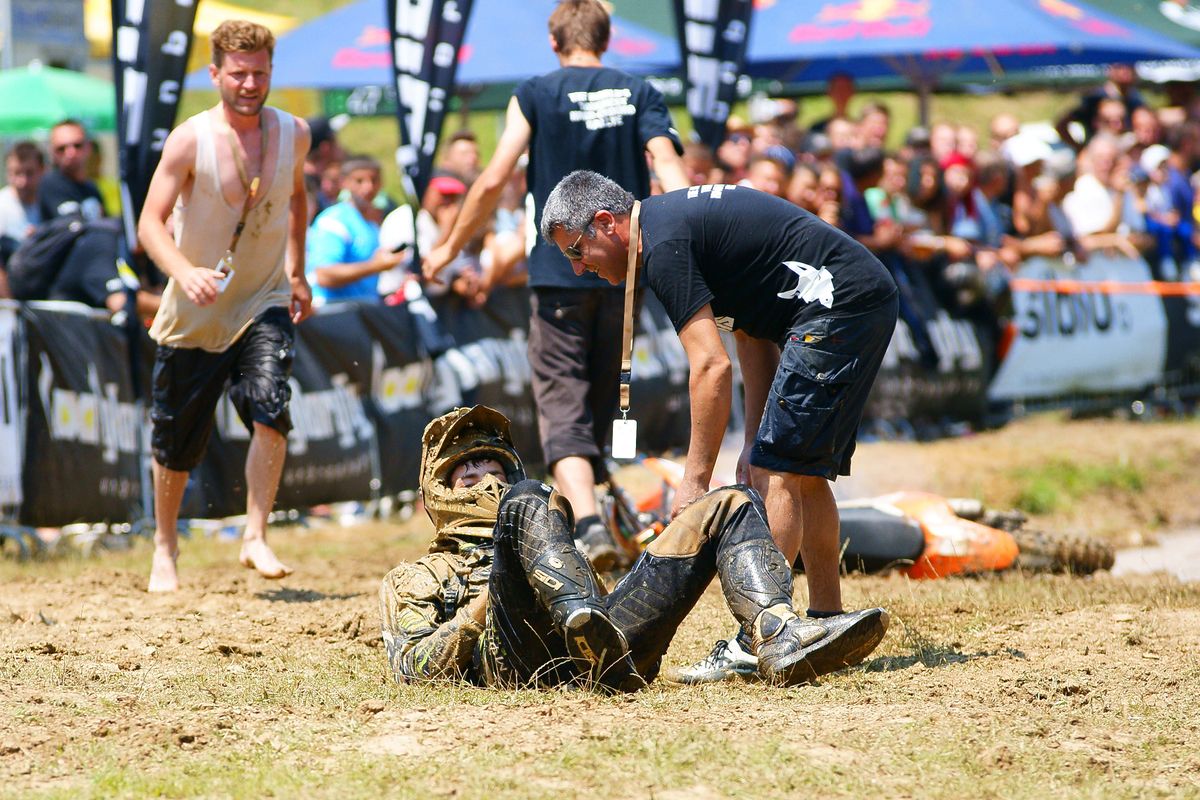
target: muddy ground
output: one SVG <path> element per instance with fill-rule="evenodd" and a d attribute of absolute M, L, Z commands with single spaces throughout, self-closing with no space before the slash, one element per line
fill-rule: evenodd
<path fill-rule="evenodd" d="M 899 577 L 849 577 L 844 586 L 848 606 L 886 605 L 894 622 L 882 646 L 862 667 L 823 679 L 819 685 L 783 690 L 752 683 L 681 688 L 660 681 L 638 695 L 608 699 L 577 692 L 494 691 L 449 685 L 395 687 L 387 678 L 378 634 L 377 587 L 387 568 L 423 552 L 429 525 L 418 518 L 407 523 L 273 530 L 275 546 L 298 572 L 282 582 L 268 582 L 236 566 L 237 543 L 214 539 L 185 541 L 180 564 L 184 590 L 171 597 L 143 593 L 150 548 L 24 565 L 0 564 L 0 796 L 357 797 L 788 797 L 816 792 L 836 796 L 1113 797 L 1200 796 L 1200 587 L 1165 575 L 1081 578 L 1016 574 L 980 579 L 915 582 Z M 854 483 L 870 492 L 912 487 L 975 496 L 1002 505 L 1021 493 L 1022 469 L 1068 454 L 1089 463 L 1130 463 L 1146 477 L 1136 491 L 1103 485 L 1035 522 L 1089 530 L 1118 542 L 1149 539 L 1175 525 L 1194 524 L 1200 427 L 1193 423 L 1070 423 L 1047 417 L 978 437 L 934 443 L 864 445 Z M 718 590 L 712 589 L 681 629 L 666 658 L 667 665 L 691 663 L 732 630 Z"/>

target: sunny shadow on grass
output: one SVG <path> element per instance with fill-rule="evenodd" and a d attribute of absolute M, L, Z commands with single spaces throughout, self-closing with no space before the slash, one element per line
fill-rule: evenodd
<path fill-rule="evenodd" d="M 865 661 L 861 668 L 864 672 L 891 672 L 905 670 L 919 664 L 927 668 L 934 668 L 967 663 L 978 659 L 997 658 L 1026 658 L 1025 654 L 1013 648 L 1000 648 L 989 651 L 963 652 L 959 643 L 937 643 L 902 620 L 897 626 L 893 626 L 892 636 L 901 635 L 901 649 L 909 649 L 909 654 L 876 657 Z"/>
<path fill-rule="evenodd" d="M 311 590 L 293 589 L 285 587 L 256 593 L 256 597 L 273 602 L 296 603 L 313 603 L 325 600 L 345 600 L 362 597 L 364 593 L 350 593 L 330 594 Z"/>

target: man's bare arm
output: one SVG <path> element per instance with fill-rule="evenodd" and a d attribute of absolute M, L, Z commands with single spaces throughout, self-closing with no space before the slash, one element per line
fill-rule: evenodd
<path fill-rule="evenodd" d="M 491 160 L 471 188 L 449 236 L 426 257 L 423 269 L 424 277 L 432 279 L 454 259 L 469 240 L 491 219 L 503 190 L 520 156 L 527 148 L 532 135 L 532 130 L 514 96 L 508 106 L 504 131 Z"/>
<path fill-rule="evenodd" d="M 707 491 L 729 417 L 732 394 L 732 366 L 717 329 L 710 305 L 705 305 L 685 323 L 679 335 L 688 358 L 690 374 L 689 379 L 691 430 L 683 480 L 676 494 L 673 515 Z"/>
<path fill-rule="evenodd" d="M 740 483 L 753 484 L 749 462 L 749 455 L 759 429 L 773 378 L 778 366 L 780 351 L 774 342 L 749 336 L 740 331 L 734 333 L 743 380 L 745 411 L 745 435 L 743 448 L 738 461 L 736 478 Z M 764 492 L 766 487 L 755 487 Z"/>
<path fill-rule="evenodd" d="M 217 265 L 192 265 L 179 249 L 166 227 L 166 221 L 172 213 L 176 202 L 191 176 L 195 159 L 196 141 L 191 125 L 183 125 L 171 133 L 165 142 L 162 156 L 151 180 L 138 226 L 139 241 L 152 261 L 167 275 L 178 283 L 190 300 L 198 305 L 207 305 L 215 301 L 217 294 L 217 279 L 222 276 L 213 268 Z"/>
<path fill-rule="evenodd" d="M 408 254 L 403 253 L 394 253 L 385 249 L 379 249 L 367 261 L 334 263 L 313 267 L 313 273 L 317 284 L 325 288 L 337 288 L 351 284 L 371 275 L 384 272 L 402 263 Z"/>
<path fill-rule="evenodd" d="M 653 168 L 663 188 L 667 192 L 691 186 L 681 158 L 676 151 L 674 142 L 668 136 L 658 136 L 651 139 L 646 145 L 646 149 L 651 155 Z"/>
<path fill-rule="evenodd" d="M 771 383 L 778 366 L 780 355 L 779 347 L 772 341 L 749 336 L 740 331 L 736 331 L 735 338 L 743 380 L 745 398 L 746 438 L 747 443 L 752 443 L 761 422 Z"/>

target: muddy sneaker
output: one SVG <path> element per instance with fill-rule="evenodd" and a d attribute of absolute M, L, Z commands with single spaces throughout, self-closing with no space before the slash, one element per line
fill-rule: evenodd
<path fill-rule="evenodd" d="M 883 608 L 876 608 L 840 614 L 834 617 L 820 619 L 802 618 L 785 606 L 776 606 L 761 613 L 755 621 L 755 638 L 760 674 L 770 682 L 788 686 L 813 681 L 823 675 L 860 663 L 881 641 L 889 625 L 889 616 Z"/>
<path fill-rule="evenodd" d="M 665 676 L 667 680 L 677 683 L 688 684 L 710 683 L 741 678 L 751 678 L 756 676 L 758 669 L 758 659 L 741 647 L 737 640 L 734 638 L 727 641 L 723 640 L 718 641 L 710 654 L 700 661 L 689 666 L 672 670 Z"/>
<path fill-rule="evenodd" d="M 594 569 L 600 573 L 610 572 L 616 567 L 619 561 L 619 554 L 611 533 L 605 525 L 596 517 L 595 520 L 576 527 L 575 543 L 577 547 L 588 559 Z"/>
<path fill-rule="evenodd" d="M 635 691 L 645 686 L 645 682 L 634 666 L 624 634 L 612 622 L 604 611 L 595 608 L 583 607 L 575 610 L 567 618 L 563 626 L 568 650 L 572 658 L 587 670 L 587 678 L 590 683 L 611 690 L 623 692 Z"/>

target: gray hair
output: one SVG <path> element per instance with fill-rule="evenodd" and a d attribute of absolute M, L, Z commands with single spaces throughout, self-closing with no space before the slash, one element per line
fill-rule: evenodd
<path fill-rule="evenodd" d="M 540 234 L 553 246 L 552 235 L 556 229 L 593 235 L 592 221 L 598 211 L 604 210 L 618 216 L 631 214 L 635 197 L 612 180 L 597 173 L 585 170 L 576 170 L 562 179 L 548 197 L 542 212 Z"/>

